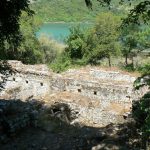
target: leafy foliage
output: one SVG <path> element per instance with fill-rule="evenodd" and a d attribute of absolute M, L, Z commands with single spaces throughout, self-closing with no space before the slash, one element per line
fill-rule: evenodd
<path fill-rule="evenodd" d="M 150 20 L 150 1 L 146 0 L 128 0 L 130 6 L 132 3 L 135 4 L 133 8 L 131 9 L 130 10 L 126 19 L 125 18 L 123 22 L 123 26 L 126 25 L 132 24 L 133 23 L 137 24 L 146 23 Z M 112 0 L 96 0 L 103 6 L 107 5 L 109 6 L 112 4 L 110 3 L 114 1 Z M 85 0 L 86 3 L 88 7 L 92 7 L 92 1 L 90 0 Z M 128 1 L 126 0 L 118 0 L 118 4 L 119 3 L 123 5 L 126 2 Z"/>
<path fill-rule="evenodd" d="M 150 93 L 149 91 L 140 99 L 141 100 L 134 103 L 133 104 L 133 108 L 132 110 L 134 119 L 135 119 L 139 129 L 140 129 L 140 130 L 142 134 L 143 141 L 145 149 L 147 144 L 146 144 L 149 139 L 150 135 Z M 149 64 L 145 64 L 142 68 L 141 66 L 140 70 L 142 74 L 142 76 L 137 79 L 134 84 L 135 88 L 138 89 L 144 86 L 148 86 L 150 89 L 150 63 L 147 63 Z"/>
<path fill-rule="evenodd" d="M 66 42 L 66 43 L 68 46 L 65 51 L 66 51 L 71 59 L 82 59 L 82 58 L 84 54 L 83 49 L 86 37 L 85 31 L 82 30 L 80 26 L 75 27 L 70 29 L 70 34 L 67 39 Z"/>
<path fill-rule="evenodd" d="M 120 51 L 119 35 L 119 31 L 118 29 L 120 25 L 120 18 L 116 16 L 111 13 L 101 13 L 98 17 L 94 29 L 89 37 L 87 42 L 87 46 L 85 49 L 85 53 L 84 58 L 87 59 L 88 62 L 93 64 L 97 64 L 98 61 L 102 58 L 108 58 L 110 67 L 111 65 L 111 60 L 110 60 L 112 56 L 116 56 L 119 55 Z"/>
<path fill-rule="evenodd" d="M 62 53 L 64 49 L 64 45 L 57 43 L 55 40 L 51 39 L 48 37 L 44 35 L 43 35 L 39 37 L 40 48 L 43 53 L 44 57 L 43 55 L 43 62 L 46 63 L 52 63 L 56 58 L 57 57 Z"/>
<path fill-rule="evenodd" d="M 143 144 L 145 148 L 146 146 L 146 144 L 149 139 L 150 135 L 150 92 L 147 93 L 138 101 L 133 104 L 132 113 L 133 111 L 133 116 L 137 124 L 137 128 L 140 129 L 140 130 L 142 134 Z"/>
<path fill-rule="evenodd" d="M 35 21 L 32 17 L 33 12 L 34 13 L 29 7 L 30 1 L 28 0 L 19 1 L 17 0 L 1 0 L 0 3 L 0 50 L 1 52 L 0 59 L 6 60 L 9 59 L 16 59 L 21 60 L 26 63 L 33 63 L 38 62 L 40 55 L 38 49 L 38 42 L 35 36 L 35 32 L 37 28 L 38 24 L 37 22 L 35 25 Z"/>
<path fill-rule="evenodd" d="M 25 12 L 23 11 L 18 22 L 20 24 L 19 28 L 20 27 L 19 31 L 22 37 L 22 40 L 20 41 L 18 46 L 15 46 L 14 43 L 10 43 L 6 41 L 5 40 L 4 47 L 1 51 L 0 59 L 6 60 L 11 59 L 11 60 L 15 59 L 20 60 L 25 63 L 37 63 L 42 61 L 42 53 L 40 50 L 39 46 L 40 46 L 35 34 L 38 29 L 39 25 L 40 25 L 40 21 L 39 21 L 31 16 L 30 16 Z"/>
<path fill-rule="evenodd" d="M 43 22 L 55 22 L 59 21 L 70 22 L 78 22 L 93 21 L 97 14 L 103 11 L 108 11 L 108 8 L 104 8 L 100 7 L 99 2 L 95 1 L 92 2 L 93 6 L 92 5 L 93 10 L 91 11 L 87 8 L 84 0 L 46 0 L 41 0 L 34 3 L 32 4 L 32 8 L 35 12 L 35 15 L 39 17 Z"/>
<path fill-rule="evenodd" d="M 142 66 L 138 68 L 138 71 L 142 73 L 142 76 L 138 78 L 137 79 L 134 84 L 135 88 L 138 89 L 144 86 L 149 86 L 150 88 L 150 63 L 147 63 Z"/>
<path fill-rule="evenodd" d="M 127 25 L 131 23 L 141 24 L 142 23 L 148 23 L 146 22 L 150 20 L 150 1 L 144 0 L 141 1 L 143 2 L 140 2 L 136 5 L 135 6 L 131 11 L 130 9 L 130 12 L 127 17 L 128 18 L 124 20 L 124 24 L 128 24 Z M 131 2 L 134 1 L 136 0 L 131 0 Z"/>
<path fill-rule="evenodd" d="M 43 53 L 40 48 L 40 44 L 37 38 L 36 37 L 36 33 L 39 28 L 41 24 L 40 20 L 31 16 L 28 16 L 27 13 L 23 12 L 21 17 L 20 20 L 20 31 L 22 35 L 22 40 L 19 47 L 16 50 L 15 54 L 15 58 L 12 59 L 15 59 L 20 60 L 24 63 L 38 63 L 42 62 Z"/>
<path fill-rule="evenodd" d="M 33 10 L 32 12 L 29 8 L 30 1 L 28 0 L 24 0 L 20 1 L 16 0 L 1 0 L 0 3 L 0 42 L 1 48 L 2 50 L 4 46 L 4 42 L 7 41 L 7 42 L 15 45 L 15 46 L 19 45 L 19 41 L 21 40 L 21 36 L 19 28 L 19 19 L 23 10 L 27 12 L 29 13 L 27 14 L 33 14 Z"/>
<path fill-rule="evenodd" d="M 52 63 L 50 65 L 51 69 L 56 72 L 58 73 L 66 70 L 71 67 L 72 63 L 72 61 L 67 54 L 68 53 L 63 52 L 60 56 L 58 56 L 56 60 Z"/>
<path fill-rule="evenodd" d="M 97 19 L 96 24 L 93 28 L 89 30 L 81 29 L 80 26 L 71 29 L 71 33 L 66 40 L 66 42 L 67 46 L 62 56 L 58 57 L 57 61 L 55 61 L 55 66 L 53 63 L 52 67 L 53 69 L 58 71 L 62 71 L 69 67 L 70 66 L 77 66 L 89 64 L 95 65 L 100 63 L 101 59 L 106 58 L 108 58 L 110 67 L 111 65 L 111 57 L 120 55 L 120 48 L 121 48 L 119 40 L 119 33 L 118 28 L 120 25 L 120 18 L 116 16 L 111 13 L 101 13 L 101 14 Z"/>
<path fill-rule="evenodd" d="M 124 27 L 121 34 L 121 41 L 123 46 L 122 49 L 122 53 L 125 58 L 125 64 L 126 66 L 130 65 L 128 63 L 128 58 L 132 58 L 133 60 L 133 58 L 138 52 L 138 41 L 137 34 L 139 31 L 139 26 L 135 25 L 131 25 L 127 27 Z M 132 61 L 132 65 L 133 67 L 133 63 Z"/>

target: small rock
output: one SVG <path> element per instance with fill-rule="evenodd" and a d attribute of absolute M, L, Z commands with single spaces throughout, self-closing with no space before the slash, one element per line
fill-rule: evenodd
<path fill-rule="evenodd" d="M 104 146 L 104 144 L 100 144 L 102 145 L 98 144 L 97 146 L 92 147 L 92 150 L 99 150 L 103 148 Z"/>
<path fill-rule="evenodd" d="M 48 148 L 44 147 L 42 147 L 41 150 L 48 150 Z"/>

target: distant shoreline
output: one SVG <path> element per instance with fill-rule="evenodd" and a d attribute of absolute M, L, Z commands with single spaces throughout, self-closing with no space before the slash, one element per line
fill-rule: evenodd
<path fill-rule="evenodd" d="M 44 24 L 52 23 L 57 24 L 72 23 L 79 23 L 80 25 L 80 23 L 93 24 L 92 22 L 87 22 L 89 21 L 83 22 L 69 22 L 61 21 L 58 21 L 54 22 L 44 22 Z"/>
<path fill-rule="evenodd" d="M 68 22 L 61 21 L 57 21 L 55 22 L 44 22 L 44 24 L 49 23 L 66 23 Z"/>

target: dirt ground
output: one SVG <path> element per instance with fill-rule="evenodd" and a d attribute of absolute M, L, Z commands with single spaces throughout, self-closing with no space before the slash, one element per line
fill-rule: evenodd
<path fill-rule="evenodd" d="M 129 125 L 125 124 L 119 125 L 114 125 L 112 124 L 102 128 L 98 128 L 90 127 L 79 125 L 75 125 L 73 126 L 62 122 L 58 120 L 44 120 L 46 121 L 42 124 L 35 128 L 31 127 L 26 128 L 21 131 L 16 135 L 11 135 L 13 136 L 9 137 L 7 141 L 0 145 L 0 149 L 3 150 L 140 150 L 138 138 L 134 138 L 131 136 L 134 135 L 134 137 L 139 137 L 135 135 L 134 134 L 134 125 Z"/>

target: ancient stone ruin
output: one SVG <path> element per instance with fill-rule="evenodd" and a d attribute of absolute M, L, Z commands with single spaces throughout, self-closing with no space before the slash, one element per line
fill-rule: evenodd
<path fill-rule="evenodd" d="M 15 71 L 7 80 L 3 90 L 0 93 L 0 99 L 10 100 L 13 99 L 19 99 L 25 101 L 31 99 L 36 99 L 45 102 L 45 105 L 53 105 L 56 103 L 64 103 L 68 105 L 71 109 L 76 111 L 79 116 L 70 123 L 72 124 L 78 122 L 88 125 L 97 126 L 103 126 L 107 125 L 111 123 L 124 122 L 124 115 L 129 113 L 131 111 L 132 101 L 137 99 L 146 93 L 148 87 L 145 87 L 137 92 L 133 88 L 133 83 L 136 78 L 136 76 L 119 71 L 115 71 L 97 68 L 95 67 L 87 67 L 79 69 L 72 69 L 65 72 L 61 74 L 57 74 L 50 71 L 46 65 L 25 65 L 18 61 L 9 61 L 9 63 Z"/>

